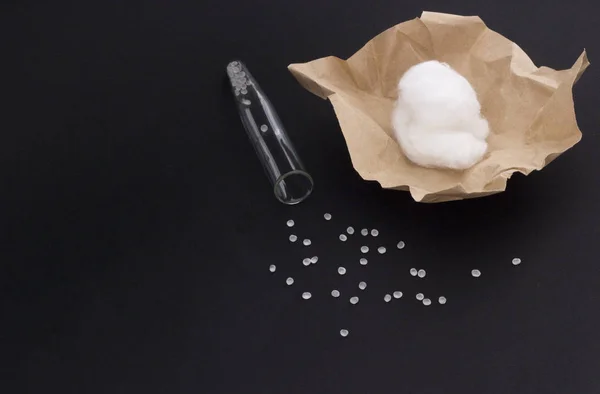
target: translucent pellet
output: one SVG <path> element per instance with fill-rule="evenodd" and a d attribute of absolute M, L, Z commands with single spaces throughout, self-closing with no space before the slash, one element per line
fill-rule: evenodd
<path fill-rule="evenodd" d="M 371 232 L 371 234 L 373 237 L 377 237 L 379 235 L 379 231 L 376 229 L 372 229 Z"/>
<path fill-rule="evenodd" d="M 346 231 L 348 231 L 346 232 L 350 235 L 354 234 L 355 231 L 353 227 L 349 226 Z"/>
<path fill-rule="evenodd" d="M 403 295 L 404 294 L 400 291 L 396 291 L 393 293 L 393 297 L 397 299 L 401 298 Z"/>
<path fill-rule="evenodd" d="M 305 292 L 302 294 L 302 298 L 306 300 L 311 298 L 312 296 L 313 295 L 309 292 Z"/>
<path fill-rule="evenodd" d="M 368 264 L 368 260 L 365 258 L 360 258 L 359 263 L 362 265 L 366 265 Z"/>
<path fill-rule="evenodd" d="M 424 278 L 426 275 L 426 271 L 423 269 L 419 269 L 417 273 L 418 277 L 420 278 Z"/>
<path fill-rule="evenodd" d="M 349 331 L 345 329 L 341 329 L 340 331 L 340 335 L 343 337 L 347 337 L 349 335 Z"/>
<path fill-rule="evenodd" d="M 268 126 L 265 124 L 264 124 L 260 126 L 260 130 L 263 132 L 266 132 L 268 130 Z"/>
<path fill-rule="evenodd" d="M 431 305 L 431 300 L 428 298 L 424 298 L 426 299 L 422 299 L 424 300 L 422 301 L 425 306 L 427 306 Z"/>
<path fill-rule="evenodd" d="M 340 275 L 344 275 L 346 273 L 346 269 L 343 267 L 339 267 L 338 270 L 338 274 Z"/>
<path fill-rule="evenodd" d="M 298 238 L 296 235 L 292 234 L 289 237 L 289 241 L 292 242 L 296 242 Z"/>
<path fill-rule="evenodd" d="M 440 296 L 438 300 L 439 303 L 441 304 L 445 304 L 447 301 L 446 297 L 442 296 Z"/>
<path fill-rule="evenodd" d="M 424 294 L 422 293 L 418 293 L 417 295 L 416 293 L 416 298 L 417 300 L 422 301 L 424 298 Z"/>
<path fill-rule="evenodd" d="M 384 301 L 386 302 L 390 302 L 392 298 L 390 294 L 386 294 L 384 297 Z"/>
<path fill-rule="evenodd" d="M 272 265 L 269 266 L 269 271 L 273 273 L 274 272 L 276 271 L 276 266 L 272 264 Z"/>
<path fill-rule="evenodd" d="M 368 246 L 361 246 L 360 250 L 361 250 L 362 253 L 368 253 L 369 249 Z"/>
<path fill-rule="evenodd" d="M 368 229 L 364 228 L 361 231 L 361 235 L 366 236 L 370 233 L 369 232 Z"/>
<path fill-rule="evenodd" d="M 347 240 L 347 236 L 344 234 L 340 234 L 339 237 L 340 241 L 345 242 Z"/>
<path fill-rule="evenodd" d="M 288 227 L 293 227 L 295 224 L 296 223 L 292 220 L 288 220 L 286 223 Z"/>
<path fill-rule="evenodd" d="M 350 303 L 354 305 L 358 303 L 359 301 L 359 297 L 355 296 L 354 296 L 350 298 Z"/>
<path fill-rule="evenodd" d="M 418 272 L 416 268 L 411 268 L 410 270 L 410 274 L 413 276 L 417 276 Z"/>
<path fill-rule="evenodd" d="M 512 262 L 513 266 L 514 264 L 515 266 L 520 264 L 521 263 L 521 259 L 519 258 L 513 258 Z"/>
<path fill-rule="evenodd" d="M 339 297 L 340 296 L 340 292 L 337 290 L 332 290 L 331 295 L 335 298 Z"/>
<path fill-rule="evenodd" d="M 383 247 L 379 247 L 378 249 L 378 253 L 383 254 L 387 253 L 386 252 L 386 248 L 382 246 Z"/>
<path fill-rule="evenodd" d="M 471 275 L 476 278 L 481 276 L 481 271 L 477 269 L 473 269 L 471 272 Z"/>
<path fill-rule="evenodd" d="M 312 256 L 314 257 L 310 258 L 310 262 L 313 264 L 316 264 L 317 263 L 319 259 L 318 256 Z"/>
<path fill-rule="evenodd" d="M 294 279 L 292 277 L 288 277 L 286 280 L 286 283 L 288 286 L 293 284 L 294 283 Z"/>
<path fill-rule="evenodd" d="M 307 246 L 311 245 L 311 243 L 312 243 L 310 239 L 304 239 L 303 242 L 304 245 Z"/>
<path fill-rule="evenodd" d="M 309 266 L 311 263 L 311 259 L 309 258 L 304 258 L 302 262 L 304 266 Z"/>
<path fill-rule="evenodd" d="M 360 290 L 365 290 L 367 286 L 366 282 L 362 281 L 360 282 L 359 282 L 358 286 Z"/>
<path fill-rule="evenodd" d="M 324 214 L 324 219 L 328 221 L 331 220 L 332 216 L 331 214 L 327 213 Z"/>
<path fill-rule="evenodd" d="M 405 247 L 405 243 L 404 241 L 400 241 L 399 243 L 398 241 L 397 248 L 399 249 L 403 249 Z"/>

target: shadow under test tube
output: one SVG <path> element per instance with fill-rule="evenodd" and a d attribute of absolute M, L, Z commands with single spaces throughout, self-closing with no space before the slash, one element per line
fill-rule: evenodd
<path fill-rule="evenodd" d="M 276 198 L 283 203 L 290 205 L 299 203 L 308 197 L 313 189 L 313 179 L 306 171 L 271 103 L 266 96 L 243 63 L 239 61 L 233 61 L 227 65 L 227 72 L 240 116 L 247 134 L 273 186 Z"/>

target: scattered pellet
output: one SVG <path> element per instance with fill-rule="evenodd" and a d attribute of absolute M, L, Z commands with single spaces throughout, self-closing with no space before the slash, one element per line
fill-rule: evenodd
<path fill-rule="evenodd" d="M 416 268 L 412 268 L 410 269 L 410 273 L 413 277 L 416 276 L 417 276 L 418 272 Z"/>
<path fill-rule="evenodd" d="M 331 295 L 335 298 L 339 297 L 340 296 L 340 292 L 339 291 L 334 289 L 333 291 L 332 289 Z"/>
<path fill-rule="evenodd" d="M 344 234 L 340 234 L 339 237 L 340 241 L 345 242 L 347 240 L 347 236 Z"/>
<path fill-rule="evenodd" d="M 319 259 L 318 256 L 314 256 L 310 259 L 312 264 L 316 264 L 317 263 Z"/>
<path fill-rule="evenodd" d="M 422 301 L 425 306 L 427 306 L 431 305 L 431 300 L 428 298 L 424 298 L 426 299 L 422 299 L 424 300 Z"/>
<path fill-rule="evenodd" d="M 396 291 L 393 293 L 393 297 L 397 299 L 401 298 L 403 295 L 404 294 L 400 291 Z"/>
<path fill-rule="evenodd" d="M 293 227 L 295 224 L 296 223 L 292 220 L 288 220 L 286 224 L 287 224 L 288 227 Z"/>
<path fill-rule="evenodd" d="M 368 229 L 364 228 L 361 231 L 361 235 L 366 236 L 370 233 L 369 232 Z"/>
<path fill-rule="evenodd" d="M 379 235 L 379 231 L 376 229 L 372 229 L 371 232 L 371 234 L 373 237 L 377 237 Z"/>
<path fill-rule="evenodd" d="M 438 300 L 439 303 L 441 304 L 445 304 L 447 301 L 446 297 L 442 296 L 440 296 Z"/>
<path fill-rule="evenodd" d="M 519 258 L 513 258 L 512 263 L 512 264 L 516 266 L 517 265 L 521 264 L 521 259 Z"/>
<path fill-rule="evenodd" d="M 325 213 L 324 215 L 324 219 L 328 221 L 331 220 L 332 216 L 330 213 Z"/>
<path fill-rule="evenodd" d="M 369 249 L 368 246 L 361 246 L 360 250 L 361 250 L 362 253 L 368 253 Z"/>
<path fill-rule="evenodd" d="M 311 263 L 311 259 L 309 258 L 304 258 L 302 262 L 304 266 L 309 266 Z"/>
<path fill-rule="evenodd" d="M 273 273 L 274 272 L 276 271 L 276 266 L 272 264 L 272 265 L 269 266 L 269 271 Z"/>
<path fill-rule="evenodd" d="M 426 271 L 423 269 L 419 269 L 417 274 L 419 278 L 424 278 L 426 275 Z"/>
<path fill-rule="evenodd" d="M 297 236 L 293 234 L 292 233 L 289 237 L 289 241 L 292 242 L 296 242 L 297 240 Z"/>
<path fill-rule="evenodd" d="M 311 243 L 312 243 L 310 239 L 304 239 L 303 242 L 304 245 L 307 246 L 311 245 Z"/>
<path fill-rule="evenodd" d="M 481 276 L 481 271 L 477 269 L 473 269 L 471 272 L 471 274 L 472 276 L 477 278 Z"/>
<path fill-rule="evenodd" d="M 347 337 L 349 335 L 349 331 L 345 329 L 341 329 L 340 331 L 340 335 L 343 337 Z"/>
<path fill-rule="evenodd" d="M 288 286 L 293 284 L 294 283 L 294 279 L 292 277 L 288 277 L 286 280 L 286 283 Z"/>
<path fill-rule="evenodd" d="M 403 249 L 405 247 L 405 243 L 404 241 L 400 241 L 399 243 L 398 241 L 397 248 L 399 249 Z"/>
<path fill-rule="evenodd" d="M 422 293 L 418 293 L 417 295 L 416 293 L 416 298 L 417 300 L 422 301 L 424 298 L 424 294 Z"/>
<path fill-rule="evenodd" d="M 338 272 L 341 276 L 342 275 L 346 274 L 346 269 L 344 267 L 340 267 L 338 268 Z"/>
<path fill-rule="evenodd" d="M 350 303 L 354 305 L 358 303 L 359 301 L 359 297 L 355 296 L 354 296 L 350 298 Z"/>
<path fill-rule="evenodd" d="M 302 298 L 306 300 L 310 299 L 312 296 L 313 295 L 309 292 L 305 292 L 302 294 Z"/>
<path fill-rule="evenodd" d="M 391 301 L 392 298 L 390 294 L 386 294 L 384 297 L 384 300 L 386 303 Z"/>
<path fill-rule="evenodd" d="M 381 254 L 385 254 L 386 252 L 386 248 L 382 246 L 378 248 L 378 252 Z"/>
<path fill-rule="evenodd" d="M 362 281 L 360 281 L 358 286 L 360 290 L 365 290 L 367 286 L 366 282 Z"/>
<path fill-rule="evenodd" d="M 366 265 L 368 264 L 368 260 L 365 258 L 360 258 L 359 262 L 360 262 L 361 265 Z"/>
<path fill-rule="evenodd" d="M 346 232 L 350 235 L 354 234 L 355 231 L 353 227 L 349 226 L 346 231 L 348 231 Z"/>

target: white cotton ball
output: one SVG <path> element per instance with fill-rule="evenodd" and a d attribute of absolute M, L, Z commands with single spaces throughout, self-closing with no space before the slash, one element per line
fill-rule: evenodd
<path fill-rule="evenodd" d="M 398 84 L 399 94 L 393 114 L 392 121 L 396 137 L 406 156 L 416 164 L 427 167 L 438 167 L 456 169 L 467 169 L 482 159 L 487 149 L 486 139 L 489 133 L 489 124 L 481 115 L 476 93 L 467 80 L 447 65 L 436 61 L 428 61 L 412 67 L 404 75 Z"/>

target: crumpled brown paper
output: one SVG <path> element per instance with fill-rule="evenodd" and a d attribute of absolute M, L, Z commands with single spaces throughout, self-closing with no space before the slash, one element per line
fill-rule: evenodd
<path fill-rule="evenodd" d="M 306 89 L 332 103 L 346 141 L 354 168 L 365 180 L 376 180 L 386 189 L 409 190 L 414 200 L 422 202 L 439 202 L 486 196 L 504 191 L 508 180 L 515 171 L 526 174 L 542 168 L 581 139 L 575 116 L 572 92 L 573 85 L 589 65 L 585 50 L 571 69 L 558 71 L 545 67 L 537 67 L 519 46 L 487 27 L 480 18 L 425 12 L 421 17 L 396 25 L 375 37 L 346 61 L 333 57 L 326 57 L 306 63 L 289 65 L 289 70 Z M 432 59 L 446 62 L 468 79 L 476 91 L 482 106 L 482 113 L 490 123 L 489 149 L 483 160 L 468 170 L 458 171 L 423 168 L 412 163 L 405 157 L 392 135 L 391 112 L 397 96 L 397 83 L 408 67 Z"/>

